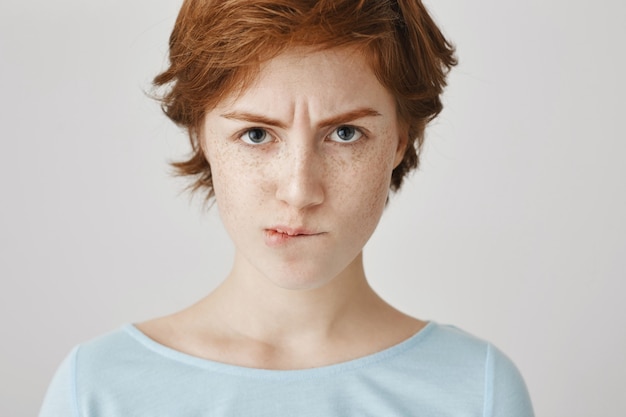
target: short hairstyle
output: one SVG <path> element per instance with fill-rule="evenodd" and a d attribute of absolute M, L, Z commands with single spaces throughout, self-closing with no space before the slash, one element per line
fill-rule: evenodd
<path fill-rule="evenodd" d="M 206 113 L 231 94 L 246 87 L 258 73 L 262 64 L 292 47 L 304 46 L 321 50 L 339 47 L 354 47 L 362 51 L 377 79 L 395 98 L 399 119 L 408 142 L 403 159 L 393 171 L 390 187 L 393 191 L 398 190 L 408 172 L 417 167 L 426 125 L 442 111 L 442 104 L 440 99 L 449 70 L 457 63 L 454 48 L 444 37 L 420 0 L 184 0 L 169 41 L 169 67 L 154 79 L 155 87 L 167 87 L 159 98 L 163 111 L 173 122 L 187 130 L 192 148 L 191 155 L 185 160 L 171 163 L 177 174 L 194 178 L 189 187 L 192 191 L 203 191 L 207 200 L 213 196 L 212 177 L 210 166 L 203 152 L 198 134 Z"/>

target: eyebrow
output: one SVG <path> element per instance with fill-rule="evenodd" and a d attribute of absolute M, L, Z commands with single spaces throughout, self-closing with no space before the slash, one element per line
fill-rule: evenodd
<path fill-rule="evenodd" d="M 338 125 L 347 123 L 361 118 L 381 116 L 379 112 L 371 108 L 363 107 L 322 120 L 319 124 L 320 127 L 325 127 Z M 283 129 L 287 127 L 283 122 L 265 116 L 247 112 L 236 112 L 228 112 L 220 115 L 221 117 L 229 119 L 243 121 L 251 123 L 264 125 L 273 126 Z"/>

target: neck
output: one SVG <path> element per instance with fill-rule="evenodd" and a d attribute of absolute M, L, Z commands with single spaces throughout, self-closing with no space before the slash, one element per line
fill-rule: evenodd
<path fill-rule="evenodd" d="M 401 313 L 387 304 L 370 288 L 364 275 L 361 255 L 358 255 L 344 271 L 314 288 L 304 289 L 287 289 L 264 277 L 256 269 L 240 267 L 246 262 L 235 262 L 236 267 L 222 285 L 200 302 L 181 312 L 140 325 L 140 330 L 162 344 L 192 355 L 235 365 L 268 369 L 301 369 L 337 363 L 364 356 L 396 344 L 419 331 L 426 324 Z"/>
<path fill-rule="evenodd" d="M 285 340 L 316 338 L 331 338 L 339 334 L 344 334 L 348 328 L 354 328 L 366 323 L 375 315 L 389 306 L 378 297 L 368 284 L 364 272 L 360 253 L 344 271 L 324 284 L 313 289 L 291 289 L 281 288 L 244 262 L 235 262 L 236 266 L 222 285 L 198 305 L 213 317 L 217 318 L 231 332 L 246 337 L 280 344 Z"/>

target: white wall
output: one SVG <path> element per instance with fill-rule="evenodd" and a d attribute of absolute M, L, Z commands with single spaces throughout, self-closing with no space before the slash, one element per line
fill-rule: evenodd
<path fill-rule="evenodd" d="M 392 201 L 378 231 L 365 252 L 371 282 L 385 297 L 417 317 L 455 324 L 494 342 L 515 360 L 527 380 L 538 416 L 626 416 L 626 309 L 623 304 L 626 247 L 625 144 L 623 131 L 626 63 L 624 52 L 626 5 L 619 1 L 512 0 L 430 1 L 431 9 L 457 47 L 461 65 L 452 72 L 444 112 L 430 131 L 421 170 Z M 35 0 L 27 2 L 3 2 L 0 6 L 0 329 L 0 416 L 34 416 L 56 365 L 73 345 L 126 323 L 170 312 L 200 298 L 226 274 L 232 250 L 214 212 L 205 215 L 181 193 L 181 182 L 168 177 L 166 161 L 185 152 L 186 139 L 144 94 L 150 80 L 164 65 L 167 41 L 180 2 L 128 1 Z"/>

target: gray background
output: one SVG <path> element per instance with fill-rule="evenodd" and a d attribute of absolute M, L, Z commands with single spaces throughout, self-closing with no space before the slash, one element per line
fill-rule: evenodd
<path fill-rule="evenodd" d="M 412 315 L 459 326 L 498 345 L 514 359 L 527 380 L 538 416 L 626 416 L 626 310 L 624 303 L 626 260 L 626 209 L 624 156 L 626 3 L 617 1 L 513 0 L 429 0 L 428 5 L 458 49 L 461 65 L 453 71 L 445 98 L 447 108 L 430 130 L 421 169 L 392 200 L 377 232 L 366 249 L 366 266 L 373 285 L 382 295 Z M 34 416 L 55 368 L 73 345 L 131 322 L 174 311 L 205 295 L 227 272 L 233 251 L 214 210 L 206 214 L 181 191 L 183 183 L 168 176 L 166 161 L 186 152 L 186 139 L 144 94 L 152 77 L 164 66 L 168 38 L 180 2 L 137 0 L 34 0 L 26 2 L 4 1 L 0 4 L 0 308 L 0 416 Z"/>

